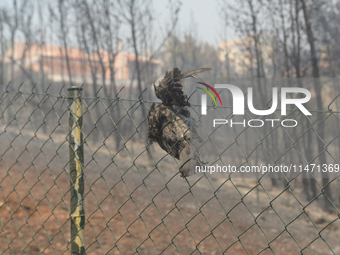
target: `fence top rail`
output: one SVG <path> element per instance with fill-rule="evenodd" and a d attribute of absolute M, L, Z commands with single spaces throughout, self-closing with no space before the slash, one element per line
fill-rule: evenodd
<path fill-rule="evenodd" d="M 4 90 L 0 91 L 0 94 L 5 94 L 18 95 L 16 94 L 27 95 L 44 96 L 53 97 L 59 99 L 65 100 L 70 97 L 62 92 L 64 85 L 59 94 L 49 94 L 47 90 L 43 93 L 41 92 L 28 91 L 24 91 L 20 90 L 20 87 L 15 91 Z M 132 98 L 125 98 L 117 96 L 113 97 L 98 96 L 94 97 L 90 97 L 82 96 L 82 99 L 87 100 L 114 100 L 129 102 L 136 102 L 151 104 L 155 103 L 159 105 L 162 104 L 160 101 L 146 100 L 139 98 L 134 99 Z M 327 112 L 336 114 L 340 114 L 340 111 L 333 110 L 329 107 L 336 99 L 340 98 L 340 94 L 334 96 L 334 98 L 329 105 L 324 105 L 328 109 L 322 110 L 309 109 L 310 112 L 319 113 L 327 113 Z M 225 105 L 223 106 L 213 106 L 213 108 L 220 109 L 230 109 L 234 108 L 230 105 Z M 74 86 L 66 88 L 69 90 L 72 89 L 79 89 L 83 90 L 83 86 L 76 87 Z M 199 107 L 202 105 L 196 104 L 190 104 L 190 107 Z M 291 109 L 287 108 L 287 111 L 291 113 L 292 112 L 297 111 L 297 109 Z M 278 107 L 274 112 L 281 111 L 281 108 Z M 244 109 L 249 109 L 246 105 Z M 259 110 L 264 110 L 268 108 L 259 109 Z M 118 91 L 117 95 L 120 93 Z M 190 94 L 189 100 L 191 96 Z M 100 88 L 98 91 L 99 92 Z"/>

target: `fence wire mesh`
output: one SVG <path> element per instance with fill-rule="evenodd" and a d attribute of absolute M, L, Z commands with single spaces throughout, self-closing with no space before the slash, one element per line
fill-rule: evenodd
<path fill-rule="evenodd" d="M 84 129 L 84 160 L 85 246 L 87 254 L 294 254 L 340 254 L 339 191 L 339 179 L 333 176 L 325 182 L 309 173 L 309 178 L 287 178 L 283 179 L 265 178 L 235 178 L 231 175 L 225 178 L 180 178 L 178 161 L 162 150 L 157 144 L 149 145 L 147 138 L 147 113 L 153 102 L 120 97 L 106 98 L 98 94 L 92 96 L 82 96 Z M 70 198 L 68 102 L 65 87 L 58 93 L 51 93 L 49 88 L 42 92 L 35 89 L 28 91 L 21 87 L 14 89 L 7 86 L 0 94 L 1 117 L 0 122 L 0 225 L 0 254 L 71 254 L 70 235 Z M 281 126 L 264 134 L 259 130 L 257 140 L 250 140 L 245 131 L 233 133 L 226 144 L 224 153 L 228 152 L 235 165 L 256 164 L 267 159 L 279 164 L 284 159 L 298 158 L 305 163 L 317 163 L 322 153 L 327 160 L 339 164 L 340 134 L 339 96 L 334 93 L 326 111 L 319 112 L 316 118 L 304 121 L 301 130 L 292 133 Z M 320 152 L 316 150 L 320 136 L 318 132 L 320 124 L 325 126 L 325 137 L 321 142 L 324 149 Z M 292 111 L 290 118 L 297 119 L 301 117 L 298 111 Z M 279 148 L 273 149 L 273 141 L 279 141 Z"/>

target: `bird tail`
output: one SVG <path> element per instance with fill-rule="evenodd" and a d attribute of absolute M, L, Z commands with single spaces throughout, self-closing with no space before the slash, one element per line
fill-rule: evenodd
<path fill-rule="evenodd" d="M 185 178 L 186 177 L 190 176 L 190 171 L 191 169 L 195 169 L 196 166 L 201 166 L 207 163 L 208 162 L 203 162 L 200 158 L 198 151 L 194 152 L 196 153 L 191 153 L 191 148 L 189 143 L 187 143 L 184 148 L 183 148 L 179 154 L 180 167 L 181 177 Z"/>
<path fill-rule="evenodd" d="M 181 173 L 181 177 L 188 177 L 190 174 L 190 163 L 192 163 L 190 158 L 191 156 L 190 150 L 190 146 L 191 145 L 187 144 L 186 145 L 181 151 L 179 156 L 180 164 L 180 169 L 179 169 Z"/>

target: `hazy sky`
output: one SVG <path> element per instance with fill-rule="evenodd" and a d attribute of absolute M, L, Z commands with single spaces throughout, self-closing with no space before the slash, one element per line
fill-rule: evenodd
<path fill-rule="evenodd" d="M 198 38 L 206 41 L 214 45 L 221 41 L 222 25 L 222 21 L 219 15 L 218 9 L 220 0 L 183 0 L 182 2 L 181 9 L 179 15 L 179 28 L 181 32 L 190 30 L 192 22 L 192 16 L 194 19 L 194 21 L 197 25 Z M 160 14 L 160 21 L 164 20 L 169 19 L 169 8 L 167 8 L 169 2 L 166 0 L 154 0 L 154 7 L 156 12 Z M 227 36 L 228 34 L 229 39 L 235 36 L 233 32 L 229 30 Z M 234 0 L 229 0 L 230 2 L 234 2 Z"/>
<path fill-rule="evenodd" d="M 219 14 L 220 2 L 223 0 L 179 0 L 182 2 L 179 16 L 178 31 L 182 32 L 188 32 L 193 26 L 193 21 L 197 26 L 195 32 L 200 40 L 205 41 L 215 46 L 222 41 L 222 20 Z M 155 11 L 157 21 L 155 26 L 163 26 L 166 22 L 170 23 L 169 0 L 153 0 L 153 7 Z M 11 0 L 0 0 L 0 6 L 5 6 L 11 8 L 12 4 Z M 235 37 L 235 34 L 228 28 L 228 40 Z M 237 0 L 226 0 L 229 4 Z M 125 33 L 129 33 L 129 29 L 126 29 Z M 54 44 L 59 44 L 55 40 Z M 37 20 L 37 15 L 35 17 Z M 54 0 L 47 0 L 50 1 Z"/>

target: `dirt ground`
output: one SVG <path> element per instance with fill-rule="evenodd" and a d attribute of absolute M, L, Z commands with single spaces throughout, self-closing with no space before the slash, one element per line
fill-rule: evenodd
<path fill-rule="evenodd" d="M 337 213 L 327 213 L 321 210 L 322 200 L 316 200 L 309 204 L 303 193 L 301 179 L 291 182 L 291 188 L 273 187 L 269 179 L 262 180 L 260 187 L 255 179 L 204 179 L 190 178 L 186 181 L 179 176 L 175 160 L 159 149 L 158 145 L 152 145 L 151 152 L 156 161 L 149 158 L 142 142 L 129 140 L 120 151 L 115 150 L 113 140 L 107 139 L 104 145 L 90 142 L 85 143 L 85 172 L 86 244 L 87 254 L 224 254 L 273 254 L 299 254 L 302 248 L 304 254 L 340 254 L 340 225 Z M 68 145 L 64 133 L 55 131 L 52 135 L 39 134 L 23 129 L 20 133 L 15 129 L 5 131 L 1 125 L 0 145 L 0 224 L 0 254 L 70 254 L 69 185 Z"/>

